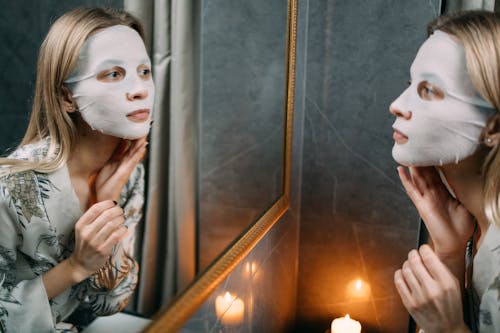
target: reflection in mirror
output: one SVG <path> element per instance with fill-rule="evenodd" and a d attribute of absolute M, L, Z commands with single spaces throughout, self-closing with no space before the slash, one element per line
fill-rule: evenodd
<path fill-rule="evenodd" d="M 232 242 L 273 204 L 283 192 L 283 171 L 286 80 L 286 50 L 287 0 L 272 1 L 264 0 L 245 1 L 219 0 L 204 0 L 202 8 L 201 37 L 201 99 L 199 145 L 199 164 L 198 269 L 203 270 Z"/>
<path fill-rule="evenodd" d="M 234 71 L 238 71 L 244 79 L 239 82 L 229 70 L 226 75 L 231 83 L 245 87 L 246 93 L 238 93 L 237 89 L 233 94 L 227 95 L 229 107 L 217 100 L 213 103 L 229 108 L 225 115 L 231 121 L 226 125 L 220 125 L 222 131 L 215 132 L 217 137 L 210 139 L 226 143 L 228 148 L 234 143 L 224 138 L 227 132 L 231 133 L 232 126 L 236 126 L 241 135 L 234 136 L 232 141 L 236 141 L 236 149 L 247 149 L 242 152 L 235 152 L 233 158 L 225 153 L 227 149 L 217 153 L 217 160 L 226 161 L 218 166 L 222 168 L 233 163 L 244 172 L 242 177 L 231 174 L 231 167 L 227 167 L 230 180 L 242 187 L 227 186 L 225 182 L 207 173 L 208 185 L 217 181 L 221 183 L 212 187 L 214 192 L 224 185 L 229 193 L 222 196 L 226 201 L 222 210 L 231 203 L 235 217 L 239 217 L 234 211 L 248 211 L 247 216 L 255 220 L 243 220 L 240 233 L 232 242 L 196 279 L 174 302 L 165 306 L 155 317 L 155 321 L 147 328 L 146 332 L 178 332 L 186 321 L 204 304 L 209 303 L 208 317 L 217 319 L 217 313 L 222 311 L 228 301 L 238 305 L 227 319 L 223 314 L 225 323 L 238 323 L 251 317 L 252 305 L 247 296 L 253 298 L 251 290 L 248 295 L 227 287 L 224 279 L 228 279 L 232 272 L 243 270 L 246 277 L 263 283 L 267 281 L 259 264 L 248 257 L 255 247 L 260 249 L 252 255 L 259 257 L 267 255 L 268 249 L 265 241 L 261 247 L 257 246 L 275 225 L 279 228 L 291 225 L 280 220 L 290 206 L 290 194 L 291 150 L 295 81 L 295 63 L 297 11 L 297 0 L 283 1 L 281 8 L 264 2 L 260 3 L 260 8 L 274 11 L 271 16 L 276 17 L 281 10 L 283 14 L 285 27 L 281 41 L 272 37 L 264 38 L 261 34 L 272 32 L 251 25 L 257 36 L 242 28 L 250 45 L 256 45 L 257 40 L 262 47 L 270 48 L 278 53 L 279 47 L 268 45 L 265 41 L 270 38 L 272 43 L 279 43 L 284 46 L 283 58 L 265 57 L 268 61 L 267 65 L 254 60 L 258 52 L 240 49 L 235 37 L 224 53 L 229 53 L 234 48 L 242 53 L 233 52 L 229 57 L 220 54 Z M 267 92 L 246 81 L 258 80 L 257 74 L 266 76 L 267 71 L 273 72 L 273 77 L 283 81 L 283 86 L 272 86 L 265 83 L 272 78 L 263 79 L 259 82 L 271 91 Z M 233 14 L 225 13 L 227 17 L 233 16 L 241 20 L 245 15 L 240 9 L 252 17 L 270 16 L 255 13 L 252 6 L 231 6 Z M 269 193 L 258 192 L 259 186 L 263 186 L 257 181 L 245 181 L 257 170 L 261 170 L 264 175 L 263 180 L 270 179 L 276 181 L 265 186 Z M 206 12 L 218 13 L 211 7 L 221 1 L 208 1 L 202 14 L 206 21 Z M 282 101 L 269 102 L 263 109 L 261 101 L 252 99 L 252 95 L 259 96 L 265 101 L 271 101 L 281 95 Z M 224 69 L 225 62 L 218 62 L 214 75 L 219 81 L 226 78 L 217 76 L 217 72 Z M 252 111 L 254 115 L 242 114 L 237 117 L 232 114 L 239 108 Z M 246 61 L 237 61 L 230 58 L 244 56 L 246 52 L 254 55 Z M 211 84 L 230 91 L 232 85 L 224 85 L 219 82 L 208 81 Z M 244 205 L 240 199 L 231 199 L 231 195 L 245 197 L 247 192 L 248 207 Z M 253 149 L 257 150 L 257 161 L 248 163 Z M 274 141 L 282 148 L 260 147 L 268 145 L 270 141 Z M 211 299 L 216 288 L 223 288 L 224 292 Z M 271 28 L 271 21 L 265 21 L 267 28 L 280 30 L 279 26 Z M 252 118 L 267 122 L 254 126 Z M 239 105 L 236 96 L 249 105 Z M 255 190 L 265 198 L 255 199 Z M 275 63 L 280 63 L 283 68 L 283 75 L 280 71 Z M 206 324 L 201 331 L 212 331 Z M 205 165 L 214 159 L 207 159 L 200 164 Z M 233 68 L 230 61 L 236 62 L 238 68 Z M 216 129 L 220 124 L 207 123 Z M 220 39 L 216 43 L 226 45 L 224 40 Z M 260 167 L 261 160 L 265 160 L 266 166 Z M 214 174 L 217 170 L 217 164 L 212 169 Z M 210 84 L 202 83 L 203 89 Z M 206 125 L 206 131 L 210 132 L 210 127 Z M 265 129 L 259 133 L 258 127 Z M 216 115 L 217 108 L 211 111 Z M 201 119 L 205 110 L 201 110 Z M 216 202 L 208 202 L 214 206 Z M 209 94 L 201 93 L 205 97 Z M 250 147 L 244 146 L 250 143 Z"/>
<path fill-rule="evenodd" d="M 287 104 L 287 0 L 269 2 L 261 0 L 236 4 L 230 1 L 203 1 L 201 48 L 201 95 L 198 185 L 199 197 L 198 216 L 198 272 L 202 271 L 212 263 L 213 259 L 222 254 L 229 254 L 223 250 L 240 237 L 243 231 L 260 218 L 265 217 L 265 221 L 272 221 L 286 209 L 286 200 L 275 204 L 284 193 L 286 171 L 283 167 L 285 158 L 284 143 L 286 123 L 285 111 Z M 2 132 L 0 143 L 3 155 L 6 148 L 16 147 L 26 127 L 34 81 L 35 53 L 47 31 L 39 28 L 48 28 L 54 18 L 77 6 L 106 5 L 121 8 L 123 1 L 66 1 L 61 7 L 48 7 L 38 12 L 32 12 L 25 25 L 14 23 L 28 9 L 22 6 L 11 8 L 16 15 L 3 14 L 13 18 L 3 20 L 3 24 L 10 27 L 2 37 L 13 48 L 4 48 L 2 65 L 5 72 L 5 90 L 13 95 L 2 103 L 0 113 L 9 127 Z M 11 112 L 18 109 L 23 104 L 25 112 Z M 38 20 L 39 24 L 30 26 L 33 20 Z M 20 58 L 13 58 L 11 53 L 16 53 Z M 252 237 L 243 238 L 245 244 Z M 17 66 L 8 66 L 12 62 Z"/>

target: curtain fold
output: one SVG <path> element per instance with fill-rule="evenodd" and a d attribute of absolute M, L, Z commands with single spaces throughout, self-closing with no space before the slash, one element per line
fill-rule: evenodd
<path fill-rule="evenodd" d="M 196 27 L 193 0 L 124 0 L 124 8 L 139 18 L 144 26 L 146 34 L 146 43 L 152 59 L 152 68 L 156 89 L 154 112 L 154 122 L 150 137 L 147 189 L 142 243 L 140 247 L 140 275 L 134 310 L 146 316 L 152 315 L 164 304 L 168 302 L 194 278 L 195 270 L 195 219 L 196 211 L 195 196 L 197 163 L 196 162 L 196 130 L 198 83 L 196 75 Z"/>
<path fill-rule="evenodd" d="M 495 2 L 500 2 L 497 0 L 442 0 L 446 2 L 445 13 L 449 13 L 464 10 L 474 10 L 481 9 L 490 11 L 494 11 L 495 7 Z"/>

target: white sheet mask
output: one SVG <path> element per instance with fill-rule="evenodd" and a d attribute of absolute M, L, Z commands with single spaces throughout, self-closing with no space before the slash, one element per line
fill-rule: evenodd
<path fill-rule="evenodd" d="M 441 31 L 435 31 L 421 46 L 411 67 L 411 85 L 392 103 L 391 108 L 405 112 L 411 112 L 411 117 L 408 121 L 401 117 L 397 118 L 393 127 L 408 137 L 408 142 L 401 144 L 395 143 L 392 152 L 393 158 L 402 165 L 429 166 L 457 163 L 470 156 L 477 151 L 481 132 L 494 110 L 475 90 L 467 70 L 464 47 L 454 40 L 447 34 Z M 426 81 L 444 92 L 444 98 L 440 100 L 425 100 L 420 97 L 417 88 L 421 81 Z"/>
<path fill-rule="evenodd" d="M 109 135 L 127 139 L 136 139 L 147 135 L 151 124 L 154 95 L 154 86 L 151 76 L 147 79 L 139 73 L 144 68 L 139 66 L 145 65 L 150 69 L 150 61 L 143 42 L 140 36 L 135 30 L 123 25 L 117 25 L 102 30 L 92 35 L 86 40 L 81 49 L 76 67 L 66 82 L 75 99 L 82 117 L 93 129 Z M 103 82 L 97 79 L 97 75 L 104 70 L 111 69 L 115 67 L 123 68 L 125 75 L 120 81 Z M 127 115 L 138 110 L 150 110 L 149 118 L 142 122 L 133 122 Z"/>

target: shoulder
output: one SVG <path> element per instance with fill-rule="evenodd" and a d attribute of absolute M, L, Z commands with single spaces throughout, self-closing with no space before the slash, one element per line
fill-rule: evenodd
<path fill-rule="evenodd" d="M 17 172 L 0 177 L 0 205 L 3 210 L 10 210 L 11 217 L 15 215 L 22 226 L 26 226 L 34 218 L 39 218 L 43 219 L 46 216 L 41 197 L 42 192 L 40 186 L 39 181 L 35 172 L 31 170 L 26 170 L 28 171 Z"/>
<path fill-rule="evenodd" d="M 25 160 L 29 161 L 36 162 L 40 160 L 45 157 L 48 151 L 50 144 L 50 140 L 47 136 L 47 138 L 41 140 L 33 143 L 24 145 L 19 147 L 13 152 L 7 158 Z"/>

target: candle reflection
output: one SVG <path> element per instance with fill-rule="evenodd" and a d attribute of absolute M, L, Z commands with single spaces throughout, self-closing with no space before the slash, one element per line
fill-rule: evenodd
<path fill-rule="evenodd" d="M 244 314 L 244 302 L 240 299 L 238 297 L 234 296 L 227 291 L 223 296 L 217 296 L 215 302 L 216 314 L 219 319 L 223 325 L 237 325 L 243 322 Z"/>
<path fill-rule="evenodd" d="M 352 298 L 359 299 L 369 298 L 371 294 L 371 289 L 370 284 L 360 278 L 357 278 L 348 283 L 346 290 L 346 295 L 347 293 L 348 298 Z"/>

